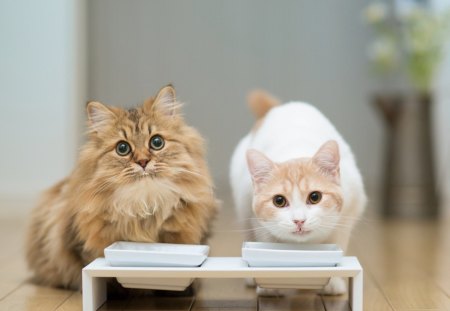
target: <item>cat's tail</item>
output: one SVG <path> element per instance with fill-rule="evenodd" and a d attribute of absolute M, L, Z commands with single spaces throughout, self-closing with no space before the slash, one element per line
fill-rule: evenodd
<path fill-rule="evenodd" d="M 272 95 L 265 91 L 261 90 L 253 90 L 248 94 L 247 99 L 248 104 L 251 110 L 258 120 L 262 118 L 266 115 L 269 110 L 276 106 L 280 105 L 280 101 Z"/>

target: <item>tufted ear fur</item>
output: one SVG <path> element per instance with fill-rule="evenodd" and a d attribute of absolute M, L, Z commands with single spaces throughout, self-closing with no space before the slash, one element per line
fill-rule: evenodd
<path fill-rule="evenodd" d="M 267 157 L 262 153 L 253 149 L 251 149 L 246 152 L 247 158 L 247 162 L 248 166 L 253 182 L 254 186 L 257 187 L 262 184 L 266 183 L 270 178 L 272 171 L 275 167 L 275 164 Z"/>
<path fill-rule="evenodd" d="M 179 113 L 179 108 L 181 105 L 176 100 L 176 93 L 174 88 L 172 85 L 168 85 L 160 89 L 155 99 L 151 99 L 147 100 L 144 104 L 144 111 L 148 113 L 154 112 L 158 112 L 168 116 L 173 116 Z"/>
<path fill-rule="evenodd" d="M 339 164 L 340 162 L 340 156 L 338 143 L 334 140 L 329 140 L 323 144 L 312 158 L 313 162 L 317 165 L 322 173 L 323 174 L 330 177 L 339 184 L 340 170 Z"/>
<path fill-rule="evenodd" d="M 87 104 L 87 110 L 89 125 L 92 131 L 97 132 L 103 129 L 112 122 L 114 122 L 117 118 L 117 117 L 113 110 L 104 105 L 99 102 L 92 101 Z"/>

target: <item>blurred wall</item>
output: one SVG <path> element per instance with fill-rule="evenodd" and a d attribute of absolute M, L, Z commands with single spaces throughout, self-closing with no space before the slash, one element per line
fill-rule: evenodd
<path fill-rule="evenodd" d="M 435 88 L 436 102 L 434 109 L 434 128 L 436 136 L 435 136 L 437 167 L 437 173 L 438 183 L 441 193 L 441 203 L 444 208 L 443 213 L 450 216 L 450 88 L 449 84 L 450 78 L 450 40 L 447 44 L 445 55 L 441 69 L 437 76 Z M 438 11 L 444 11 L 450 9 L 450 2 L 447 0 L 434 0 L 432 1 L 434 8 Z"/>
<path fill-rule="evenodd" d="M 0 199 L 34 197 L 37 192 L 49 186 L 69 173 L 75 161 L 80 128 L 81 113 L 80 104 L 84 106 L 85 92 L 85 39 L 84 30 L 85 2 L 77 0 L 47 0 L 43 1 L 25 0 L 2 0 L 0 4 L 0 103 L 1 107 L 0 120 L 0 144 L 2 148 L 0 166 Z"/>
<path fill-rule="evenodd" d="M 436 136 L 435 137 L 435 141 L 437 153 L 436 155 L 437 163 L 437 172 L 438 186 L 441 192 L 441 204 L 446 208 L 443 212 L 450 216 L 450 88 L 448 85 L 448 81 L 450 81 L 450 47 L 449 45 L 447 56 L 437 82 L 436 97 L 437 100 L 434 109 L 435 124 L 434 122 Z"/>
<path fill-rule="evenodd" d="M 144 1 L 97 0 L 90 2 L 89 11 L 90 32 L 89 37 L 89 97 L 112 105 L 131 106 L 154 94 L 159 88 L 170 82 L 175 84 L 180 99 L 186 102 L 185 113 L 188 121 L 202 132 L 208 141 L 210 164 L 220 191 L 228 187 L 228 166 L 231 154 L 239 139 L 248 132 L 253 120 L 244 103 L 248 91 L 256 87 L 266 89 L 284 100 L 303 100 L 315 104 L 331 119 L 353 147 L 369 188 L 378 183 L 382 161 L 382 123 L 369 101 L 370 90 L 366 54 L 369 30 L 361 20 L 361 12 L 367 1 L 356 0 L 338 1 L 264 1 L 260 0 L 238 1 L 215 0 L 185 1 L 162 0 Z"/>
<path fill-rule="evenodd" d="M 31 197 L 68 174 L 75 163 L 77 148 L 82 140 L 85 100 L 89 98 L 120 106 L 135 105 L 156 92 L 162 85 L 171 82 L 177 87 L 179 98 L 187 103 L 185 113 L 189 122 L 200 129 L 208 141 L 210 164 L 220 192 L 226 191 L 229 159 L 236 144 L 252 125 L 253 120 L 245 105 L 247 91 L 256 87 L 265 88 L 284 100 L 305 100 L 317 105 L 334 123 L 352 145 L 372 196 L 371 201 L 377 201 L 376 190 L 381 172 L 383 149 L 383 131 L 381 122 L 368 100 L 373 90 L 365 53 L 370 34 L 367 28 L 360 20 L 361 11 L 368 1 L 349 0 L 344 2 L 328 1 L 243 1 L 207 0 L 165 1 L 161 0 L 143 1 L 97 0 L 93 1 L 77 0 L 58 1 L 4 0 L 0 4 L 0 86 L 0 128 L 2 132 L 0 143 L 4 147 L 0 163 L 0 199 Z M 435 125 L 439 183 L 450 211 L 450 141 L 448 137 L 450 112 L 450 90 L 446 83 L 450 78 L 450 51 L 436 85 Z M 438 9 L 449 5 L 445 0 L 433 0 Z M 90 46 L 88 59 L 86 53 L 87 39 Z M 84 34 L 89 23 L 89 38 Z M 90 86 L 86 92 L 87 78 Z"/>

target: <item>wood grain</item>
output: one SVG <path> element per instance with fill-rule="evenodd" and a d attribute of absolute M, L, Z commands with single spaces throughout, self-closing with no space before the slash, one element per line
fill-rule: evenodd
<path fill-rule="evenodd" d="M 348 254 L 357 255 L 364 268 L 364 310 L 369 311 L 423 310 L 450 310 L 450 219 L 432 222 L 428 221 L 395 221 L 383 222 L 372 216 L 365 216 L 354 232 Z M 100 310 L 190 310 L 203 311 L 236 310 L 248 311 L 255 310 L 283 310 L 346 311 L 350 310 L 347 296 L 324 296 L 312 291 L 286 291 L 282 297 L 257 297 L 255 288 L 248 287 L 243 279 L 205 279 L 196 281 L 195 296 L 179 297 L 132 297 L 110 300 Z M 79 292 L 36 286 L 29 281 L 30 274 L 27 270 L 23 254 L 23 241 L 26 218 L 0 218 L 0 246 L 2 250 L 0 254 L 0 310 L 34 311 L 44 310 L 73 311 L 82 309 L 82 298 Z M 213 234 L 209 241 L 212 256 L 239 256 L 243 235 L 232 209 L 225 205 L 213 228 Z"/>

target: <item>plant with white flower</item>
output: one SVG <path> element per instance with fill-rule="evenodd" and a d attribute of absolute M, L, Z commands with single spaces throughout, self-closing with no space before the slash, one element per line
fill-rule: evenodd
<path fill-rule="evenodd" d="M 431 87 L 433 77 L 441 60 L 444 47 L 450 24 L 450 18 L 449 13 L 442 15 L 437 15 L 428 10 L 420 9 L 414 9 L 402 19 L 402 32 L 404 41 L 405 55 L 407 63 L 408 72 L 412 83 L 418 91 L 428 91 Z"/>
<path fill-rule="evenodd" d="M 407 6 L 397 12 L 390 12 L 385 4 L 381 2 L 375 2 L 368 6 L 363 15 L 367 23 L 373 27 L 376 38 L 369 48 L 369 59 L 378 73 L 386 75 L 395 74 L 404 69 L 413 88 L 419 92 L 430 92 L 434 75 L 442 58 L 442 53 L 450 28 L 450 11 L 438 14 L 423 6 L 415 5 L 413 1 Z"/>
<path fill-rule="evenodd" d="M 365 20 L 370 24 L 374 25 L 378 24 L 382 22 L 386 19 L 387 15 L 387 7 L 384 3 L 380 2 L 375 2 L 371 4 L 370 4 L 365 10 L 363 15 Z"/>
<path fill-rule="evenodd" d="M 387 36 L 381 36 L 375 40 L 369 47 L 368 51 L 368 55 L 371 62 L 374 66 L 374 69 L 380 73 L 387 74 L 392 71 L 396 69 L 399 64 L 399 57 L 395 40 L 391 36 L 385 35 Z"/>

